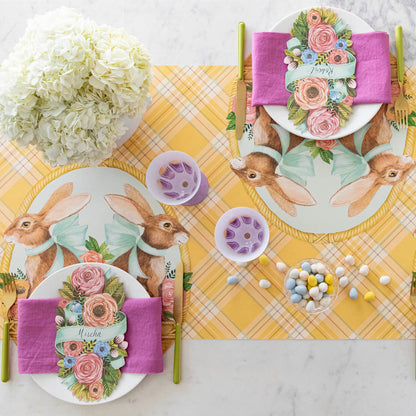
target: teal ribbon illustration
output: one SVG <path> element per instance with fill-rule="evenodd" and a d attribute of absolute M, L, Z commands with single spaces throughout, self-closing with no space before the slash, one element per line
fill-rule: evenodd
<path fill-rule="evenodd" d="M 379 154 L 386 152 L 392 151 L 392 146 L 388 143 L 377 146 L 370 151 L 364 156 L 362 154 L 362 144 L 366 133 L 372 124 L 368 124 L 355 133 L 354 134 L 354 144 L 358 154 L 354 153 L 349 150 L 337 139 L 338 145 L 333 150 L 333 160 L 332 175 L 340 175 L 341 186 L 347 185 L 368 174 L 370 169 L 368 163 L 370 160 Z"/>
<path fill-rule="evenodd" d="M 114 214 L 112 224 L 105 224 L 105 231 L 106 241 L 112 248 L 112 254 L 114 254 L 114 259 L 130 250 L 131 252 L 129 258 L 129 273 L 135 276 L 146 278 L 148 277 L 141 270 L 137 257 L 137 250 L 132 250 L 130 249 L 137 248 L 148 254 L 155 256 L 164 256 L 168 253 L 168 249 L 157 249 L 151 246 L 141 239 L 141 236 L 143 232 L 143 227 L 133 224 L 116 214 Z"/>
<path fill-rule="evenodd" d="M 88 225 L 79 225 L 79 214 L 75 214 L 55 224 L 51 231 L 51 238 L 42 244 L 35 247 L 26 249 L 26 256 L 33 256 L 41 253 L 45 251 L 53 245 L 57 243 L 57 250 L 54 261 L 51 267 L 45 275 L 48 276 L 54 272 L 64 267 L 64 259 L 61 247 L 62 246 L 66 248 L 78 256 L 82 254 L 85 250 L 78 247 L 85 247 L 85 242 Z"/>
<path fill-rule="evenodd" d="M 285 75 L 285 86 L 288 91 L 293 92 L 294 90 L 294 82 L 298 80 L 311 77 L 315 77 L 329 79 L 340 79 L 347 78 L 354 75 L 356 66 L 356 59 L 351 53 L 347 51 L 348 61 L 346 64 L 303 64 L 291 71 L 287 71 Z M 295 48 L 300 46 L 300 41 L 296 38 L 291 38 L 287 43 L 288 49 L 292 50 Z"/>
<path fill-rule="evenodd" d="M 315 175 L 313 160 L 302 145 L 307 140 L 305 140 L 298 146 L 288 151 L 290 143 L 290 133 L 276 124 L 272 124 L 273 128 L 278 132 L 282 147 L 282 154 L 275 150 L 267 146 L 255 145 L 253 148 L 252 152 L 257 152 L 269 155 L 271 157 L 277 161 L 280 174 L 291 179 L 301 185 L 306 187 L 306 178 L 310 177 Z"/>

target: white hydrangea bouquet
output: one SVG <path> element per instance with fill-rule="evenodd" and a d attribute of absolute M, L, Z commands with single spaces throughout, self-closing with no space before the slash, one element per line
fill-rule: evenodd
<path fill-rule="evenodd" d="M 21 148 L 33 145 L 42 152 L 45 160 L 53 166 L 77 163 L 85 165 L 97 165 L 112 154 L 118 139 L 128 130 L 124 122 L 129 118 L 140 117 L 150 104 L 149 88 L 151 80 L 151 65 L 149 55 L 136 38 L 127 34 L 124 30 L 97 24 L 67 8 L 61 8 L 31 20 L 23 37 L 0 68 L 0 127 L 3 138 L 16 141 Z"/>

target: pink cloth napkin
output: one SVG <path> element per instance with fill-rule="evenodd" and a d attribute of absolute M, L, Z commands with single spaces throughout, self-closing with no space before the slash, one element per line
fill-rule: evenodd
<path fill-rule="evenodd" d="M 25 374 L 50 373 L 58 373 L 59 369 L 57 365 L 58 358 L 55 353 L 56 326 L 55 321 L 55 309 L 59 302 L 59 298 L 53 299 L 22 299 L 18 301 L 18 330 L 17 334 L 18 356 L 18 364 L 19 372 Z M 158 373 L 163 372 L 163 357 L 161 339 L 161 298 L 148 298 L 144 299 L 126 299 L 121 310 L 127 315 L 127 331 L 124 337 L 128 344 L 126 363 L 120 370 L 126 373 Z"/>
<path fill-rule="evenodd" d="M 252 67 L 253 85 L 252 106 L 265 105 L 282 105 L 286 106 L 290 93 L 285 87 L 285 74 L 288 66 L 283 62 L 285 55 L 284 50 L 287 49 L 286 43 L 291 37 L 289 33 L 263 32 L 253 33 L 252 42 Z M 354 34 L 350 37 L 353 42 L 353 48 L 356 53 L 356 67 L 357 95 L 354 99 L 354 104 L 383 103 L 391 103 L 391 76 L 389 52 L 389 35 L 385 32 L 371 32 L 367 33 Z"/>

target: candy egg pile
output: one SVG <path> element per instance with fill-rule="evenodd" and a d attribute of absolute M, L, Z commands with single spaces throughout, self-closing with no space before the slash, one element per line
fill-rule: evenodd
<path fill-rule="evenodd" d="M 338 281 L 324 264 L 315 259 L 309 259 L 301 261 L 300 267 L 292 267 L 288 272 L 286 276 L 285 285 L 288 292 L 288 297 L 291 302 L 305 308 L 308 313 L 319 312 L 328 308 L 333 298 L 335 297 Z"/>

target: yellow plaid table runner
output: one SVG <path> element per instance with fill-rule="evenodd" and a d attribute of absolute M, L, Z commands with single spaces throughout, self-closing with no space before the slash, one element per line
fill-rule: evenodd
<path fill-rule="evenodd" d="M 140 127 L 126 144 L 114 152 L 114 158 L 144 171 L 156 155 L 170 149 L 185 151 L 196 159 L 211 184 L 208 199 L 198 206 L 174 208 L 180 221 L 192 233 L 188 246 L 193 273 L 193 286 L 184 331 L 184 338 L 221 339 L 353 339 L 357 338 L 378 339 L 410 338 L 414 336 L 413 325 L 416 315 L 409 302 L 408 294 L 416 243 L 412 234 L 415 227 L 416 200 L 413 196 L 416 190 L 416 175 L 414 171 L 405 183 L 396 202 L 380 223 L 346 241 L 334 242 L 310 242 L 298 239 L 272 226 L 270 243 L 266 253 L 272 261 L 267 268 L 254 261 L 244 270 L 224 258 L 216 249 L 213 235 L 216 222 L 225 211 L 236 206 L 256 207 L 241 182 L 230 170 L 231 149 L 225 130 L 230 97 L 237 68 L 226 66 L 155 66 L 151 92 L 153 103 Z M 360 276 L 356 267 L 347 272 L 360 295 L 371 289 L 377 296 L 373 303 L 366 303 L 361 296 L 356 301 L 348 298 L 348 290 L 341 290 L 332 312 L 308 317 L 287 301 L 283 291 L 283 275 L 278 273 L 273 263 L 281 260 L 290 266 L 300 258 L 321 257 L 335 267 L 348 254 L 354 254 L 357 264 L 368 264 L 371 273 L 366 277 Z M 53 170 L 41 160 L 40 154 L 33 149 L 23 150 L 8 142 L 0 141 L 0 235 L 14 218 L 26 195 L 36 183 Z M 228 286 L 225 279 L 236 272 L 241 277 L 238 285 Z M 416 86 L 416 73 L 408 68 L 408 89 Z M 393 281 L 387 286 L 380 285 L 377 278 L 384 274 L 390 275 Z M 267 290 L 259 288 L 258 281 L 263 278 L 269 279 L 273 285 Z M 1 245 L 3 250 L 6 244 L 2 238 Z"/>

